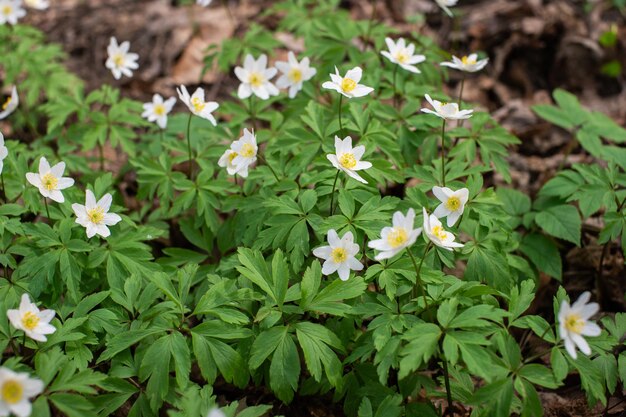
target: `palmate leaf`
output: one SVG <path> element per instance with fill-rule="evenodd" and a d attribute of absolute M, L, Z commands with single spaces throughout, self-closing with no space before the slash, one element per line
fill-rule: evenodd
<path fill-rule="evenodd" d="M 535 222 L 547 233 L 555 237 L 566 240 L 580 246 L 581 226 L 581 221 L 580 216 L 576 208 L 571 205 L 558 205 L 543 210 L 536 215 Z"/>

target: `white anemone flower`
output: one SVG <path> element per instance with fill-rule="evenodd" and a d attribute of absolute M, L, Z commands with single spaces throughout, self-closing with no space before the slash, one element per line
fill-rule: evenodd
<path fill-rule="evenodd" d="M 28 7 L 39 10 L 44 10 L 48 9 L 50 4 L 48 0 L 23 0 L 27 7 Z"/>
<path fill-rule="evenodd" d="M 452 56 L 452 61 L 442 62 L 440 65 L 466 72 L 471 72 L 469 73 L 477 72 L 483 69 L 487 64 L 489 60 L 488 58 L 483 59 L 479 61 L 477 54 L 473 53 L 468 56 L 464 56 L 461 58 L 455 57 L 457 56 Z"/>
<path fill-rule="evenodd" d="M 327 236 L 328 246 L 323 246 L 313 250 L 313 255 L 317 257 L 325 260 L 322 267 L 322 273 L 327 276 L 337 272 L 342 281 L 348 280 L 351 270 L 358 271 L 362 270 L 364 266 L 361 262 L 357 260 L 355 256 L 359 251 L 359 245 L 354 242 L 354 237 L 351 231 L 346 233 L 340 239 L 335 229 L 329 229 Z"/>
<path fill-rule="evenodd" d="M 64 197 L 61 190 L 71 187 L 74 183 L 74 179 L 67 177 L 62 177 L 65 170 L 65 162 L 59 162 L 51 168 L 46 158 L 42 156 L 39 163 L 39 173 L 26 173 L 26 178 L 30 184 L 38 188 L 42 196 L 59 203 L 64 203 Z"/>
<path fill-rule="evenodd" d="M 210 101 L 206 103 L 204 89 L 200 88 L 197 88 L 194 93 L 190 96 L 187 89 L 183 84 L 177 90 L 180 99 L 189 109 L 192 113 L 211 122 L 215 126 L 218 124 L 215 118 L 212 114 L 220 105 L 216 102 Z"/>
<path fill-rule="evenodd" d="M 4 119 L 10 115 L 17 108 L 19 104 L 19 95 L 18 97 L 16 86 L 13 86 L 10 97 L 9 95 L 6 100 L 0 107 L 0 120 Z"/>
<path fill-rule="evenodd" d="M 427 94 L 424 96 L 434 109 L 434 111 L 425 107 L 420 110 L 425 113 L 433 114 L 445 120 L 457 120 L 468 119 L 472 116 L 473 110 L 459 110 L 459 107 L 457 103 L 443 103 L 437 100 L 434 100 Z"/>
<path fill-rule="evenodd" d="M 29 400 L 43 392 L 44 386 L 43 382 L 39 379 L 30 377 L 28 373 L 17 373 L 5 367 L 0 367 L 0 416 L 4 417 L 8 416 L 12 413 L 18 417 L 29 417 L 32 412 L 32 405 Z"/>
<path fill-rule="evenodd" d="M 448 16 L 453 17 L 453 15 L 449 7 L 457 6 L 458 0 L 435 0 L 435 1 L 438 5 L 438 6 L 444 10 Z"/>
<path fill-rule="evenodd" d="M 432 191 L 435 196 L 441 203 L 435 210 L 433 213 L 437 218 L 447 217 L 447 226 L 452 227 L 461 216 L 463 214 L 465 205 L 469 198 L 469 190 L 464 188 L 454 191 L 447 187 L 442 187 L 434 186 Z"/>
<path fill-rule="evenodd" d="M 378 261 L 391 258 L 400 252 L 404 249 L 409 247 L 414 244 L 416 240 L 422 232 L 422 228 L 414 229 L 415 212 L 411 207 L 405 216 L 399 211 L 394 213 L 392 219 L 392 226 L 384 227 L 381 231 L 381 239 L 371 241 L 367 244 L 371 248 L 380 251 L 374 258 Z"/>
<path fill-rule="evenodd" d="M 23 18 L 26 14 L 26 11 L 22 7 L 21 0 L 0 0 L 0 26 L 8 23 L 12 25 L 16 25 L 19 19 Z"/>
<path fill-rule="evenodd" d="M 588 303 L 592 294 L 588 292 L 584 292 L 572 306 L 565 300 L 562 301 L 558 316 L 560 337 L 564 340 L 565 347 L 568 353 L 573 359 L 577 358 L 576 346 L 580 350 L 586 355 L 591 355 L 591 349 L 587 342 L 583 336 L 589 336 L 593 337 L 601 335 L 601 331 L 600 327 L 589 319 L 598 312 L 599 308 L 598 304 L 594 302 Z"/>
<path fill-rule="evenodd" d="M 46 335 L 54 333 L 57 329 L 49 323 L 55 317 L 55 311 L 48 309 L 40 311 L 36 304 L 32 303 L 28 294 L 24 293 L 21 298 L 21 301 L 18 309 L 11 309 L 7 310 L 7 316 L 10 322 L 16 329 L 24 331 L 27 336 L 37 341 L 43 342 L 47 341 Z"/>
<path fill-rule="evenodd" d="M 248 169 L 257 159 L 258 147 L 255 134 L 247 129 L 244 129 L 242 137 L 232 143 L 230 148 L 224 153 L 218 162 L 219 167 L 227 167 L 227 172 L 231 175 L 237 174 L 245 179 L 248 175 Z"/>
<path fill-rule="evenodd" d="M 176 97 L 171 97 L 164 102 L 162 95 L 154 94 L 152 102 L 142 104 L 144 111 L 141 116 L 151 122 L 156 122 L 161 129 L 165 129 L 167 125 L 167 116 L 172 109 L 176 101 Z"/>
<path fill-rule="evenodd" d="M 327 158 L 335 168 L 346 173 L 348 175 L 354 179 L 363 183 L 367 184 L 367 181 L 360 176 L 356 171 L 368 169 L 372 167 L 372 163 L 361 160 L 366 148 L 362 145 L 352 148 L 352 139 L 349 135 L 343 140 L 336 136 L 335 137 L 335 154 L 327 154 Z"/>
<path fill-rule="evenodd" d="M 6 146 L 5 147 L 4 137 L 2 133 L 0 131 L 0 173 L 2 173 L 4 160 L 8 155 L 8 150 Z"/>
<path fill-rule="evenodd" d="M 425 61 L 426 59 L 425 55 L 415 54 L 415 45 L 411 43 L 407 45 L 402 37 L 395 42 L 391 38 L 387 37 L 385 41 L 388 47 L 389 51 L 381 51 L 381 54 L 393 63 L 397 64 L 405 70 L 415 73 L 419 73 L 421 72 L 415 65 Z"/>
<path fill-rule="evenodd" d="M 196 4 L 201 6 L 204 7 L 208 7 L 212 2 L 212 0 L 196 0 Z"/>
<path fill-rule="evenodd" d="M 86 190 L 86 201 L 84 206 L 76 203 L 72 204 L 72 209 L 76 216 L 76 223 L 86 228 L 87 237 L 90 238 L 97 234 L 105 238 L 111 235 L 108 226 L 112 226 L 118 223 L 122 220 L 118 214 L 112 213 L 108 213 L 112 202 L 112 198 L 111 194 L 107 193 L 97 202 L 94 194 L 91 190 Z"/>
<path fill-rule="evenodd" d="M 283 74 L 276 80 L 276 86 L 279 88 L 288 88 L 288 94 L 290 98 L 294 98 L 298 92 L 302 89 L 303 82 L 312 78 L 316 73 L 316 69 L 309 66 L 309 57 L 304 57 L 299 63 L 294 54 L 291 50 L 288 54 L 288 61 L 277 61 L 275 64 L 276 68 Z"/>
<path fill-rule="evenodd" d="M 336 74 L 329 74 L 331 78 L 331 81 L 327 81 L 322 84 L 323 88 L 334 90 L 349 98 L 355 98 L 365 96 L 371 93 L 374 89 L 358 83 L 362 77 L 362 69 L 358 67 L 353 68 L 347 72 L 345 77 L 341 77 L 339 70 L 335 67 Z"/>
<path fill-rule="evenodd" d="M 110 42 L 107 48 L 108 57 L 105 64 L 106 68 L 110 69 L 115 79 L 118 80 L 124 75 L 128 77 L 132 77 L 132 70 L 135 70 L 139 68 L 137 61 L 139 57 L 138 54 L 129 52 L 130 45 L 129 41 L 125 41 L 118 45 L 118 41 L 115 37 L 111 37 Z"/>
<path fill-rule="evenodd" d="M 424 222 L 423 225 L 424 232 L 430 241 L 441 248 L 451 251 L 455 248 L 459 248 L 465 246 L 462 244 L 454 241 L 456 237 L 450 232 L 445 231 L 440 220 L 433 214 L 429 215 L 424 207 L 423 209 Z"/>
<path fill-rule="evenodd" d="M 238 89 L 238 97 L 243 100 L 249 97 L 253 94 L 263 100 L 266 100 L 273 96 L 279 95 L 279 91 L 275 85 L 269 81 L 277 74 L 277 69 L 273 67 L 267 67 L 268 58 L 265 54 L 260 55 L 256 61 L 250 53 L 244 59 L 243 67 L 236 67 L 234 71 L 241 83 Z"/>

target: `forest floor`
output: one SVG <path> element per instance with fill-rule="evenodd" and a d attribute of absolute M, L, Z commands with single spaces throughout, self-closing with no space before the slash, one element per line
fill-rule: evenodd
<path fill-rule="evenodd" d="M 492 113 L 497 120 L 520 139 L 521 143 L 509 156 L 513 181 L 509 186 L 534 195 L 562 164 L 592 162 L 580 149 L 569 149 L 570 134 L 539 119 L 531 110 L 531 106 L 550 102 L 553 89 L 563 88 L 577 95 L 586 108 L 606 113 L 621 125 L 626 125 L 626 78 L 624 74 L 614 77 L 603 74 L 602 66 L 614 60 L 621 61 L 622 68 L 626 68 L 626 17 L 611 5 L 611 1 L 535 0 L 460 0 L 457 8 L 460 18 L 449 20 L 431 0 L 342 1 L 356 19 L 369 19 L 372 15 L 372 4 L 376 4 L 375 19 L 393 25 L 402 33 L 414 31 L 434 37 L 442 48 L 460 56 L 470 51 L 483 51 L 491 58 L 486 70 L 465 81 L 464 100 L 475 103 Z M 114 83 L 128 96 L 147 102 L 154 93 L 175 97 L 175 87 L 180 84 L 195 85 L 201 80 L 202 58 L 207 47 L 243 33 L 253 21 L 273 28 L 276 22 L 259 16 L 270 1 L 228 0 L 229 14 L 220 0 L 208 8 L 176 6 L 173 1 L 81 0 L 53 0 L 53 7 L 46 13 L 30 13 L 25 21 L 45 31 L 49 41 L 60 43 L 69 57 L 68 68 L 85 80 L 88 90 L 113 81 L 104 64 L 107 45 L 111 36 L 130 41 L 133 51 L 140 51 L 141 66 L 133 78 Z M 606 250 L 602 275 L 595 280 L 603 248 L 594 241 L 601 226 L 599 218 L 591 218 L 583 227 L 583 247 L 562 246 L 563 284 L 569 293 L 595 289 L 604 313 L 625 311 L 626 272 L 620 248 L 616 244 Z M 565 387 L 555 392 L 541 393 L 546 416 L 577 416 L 626 415 L 623 394 L 612 398 L 607 409 L 599 406 L 590 410 L 581 391 L 579 378 L 572 378 Z M 208 87 L 209 99 L 224 99 L 237 87 L 234 75 L 209 71 L 202 78 L 202 84 Z M 279 411 L 292 416 L 341 416 L 341 409 L 321 400 L 305 404 L 295 404 Z M 550 317 L 552 297 L 559 283 L 545 277 L 532 310 Z M 617 28 L 617 44 L 604 48 L 597 40 L 613 26 Z M 278 37 L 291 49 L 299 52 L 304 46 L 290 35 L 278 33 Z M 270 394 L 250 393 L 250 402 L 272 401 Z M 417 23 L 408 23 L 404 18 L 424 12 L 425 18 Z M 451 73 L 450 93 L 454 95 L 460 79 Z M 486 185 L 504 185 L 503 179 L 487 178 Z M 229 399 L 228 387 L 223 387 L 223 395 Z M 116 158 L 114 151 L 110 150 L 110 159 Z"/>

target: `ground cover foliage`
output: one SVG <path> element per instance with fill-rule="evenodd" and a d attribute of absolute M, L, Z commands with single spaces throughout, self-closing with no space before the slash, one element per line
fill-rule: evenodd
<path fill-rule="evenodd" d="M 17 85 L 19 105 L 7 118 L 0 213 L 0 343 L 2 369 L 29 375 L 43 384 L 31 401 L 33 416 L 205 416 L 217 406 L 228 416 L 288 415 L 290 407 L 319 398 L 349 416 L 430 416 L 459 414 L 476 416 L 543 415 L 539 393 L 557 389 L 573 379 L 584 389 L 590 409 L 621 393 L 626 375 L 626 355 L 622 350 L 626 319 L 623 313 L 594 315 L 598 309 L 560 288 L 553 300 L 553 317 L 525 313 L 535 297 L 540 276 L 562 280 L 561 247 L 581 244 L 582 223 L 592 217 L 600 218 L 599 245 L 619 245 L 626 254 L 626 131 L 605 115 L 582 108 L 575 96 L 563 90 L 554 91 L 554 104 L 534 107 L 538 116 L 572 134 L 570 140 L 594 158 L 595 163 L 566 165 L 533 198 L 516 189 L 489 185 L 494 172 L 510 182 L 507 154 L 519 142 L 487 113 L 462 100 L 462 90 L 450 98 L 441 91 L 452 69 L 439 65 L 452 57 L 433 39 L 413 33 L 404 37 L 424 59 L 413 72 L 382 56 L 395 29 L 370 20 L 356 21 L 335 0 L 279 2 L 265 12 L 278 20 L 278 29 L 304 39 L 305 53 L 316 72 L 291 99 L 285 90 L 266 99 L 236 91 L 214 111 L 215 126 L 192 99 L 169 114 L 165 129 L 142 118 L 143 106 L 109 85 L 90 92 L 64 66 L 60 47 L 46 43 L 40 31 L 24 25 L 0 25 L 3 86 Z M 205 63 L 231 75 L 236 66 L 248 70 L 246 57 L 272 56 L 282 45 L 269 29 L 253 24 L 247 32 L 207 51 Z M 120 222 L 109 226 L 110 237 L 94 236 L 76 220 L 88 192 L 98 199 L 111 192 L 113 204 L 102 211 L 120 215 Z M 45 197 L 26 175 L 38 172 L 42 155 L 53 165 L 63 161 L 74 184 L 62 190 L 64 202 Z M 24 293 L 42 309 L 54 309 L 54 332 L 34 337 L 19 303 Z M 434 186 L 467 191 L 460 207 L 445 206 L 461 215 L 458 220 L 437 225 L 431 215 L 444 200 Z M 128 160 L 118 173 L 104 172 L 104 147 L 115 147 Z M 130 171 L 136 174 L 136 196 L 131 205 L 115 191 Z M 8 389 L 13 374 L 0 374 L 0 407 L 8 407 L 18 394 Z M 352 80 L 374 90 L 352 98 L 348 70 L 360 66 L 363 78 Z M 244 135 L 244 128 L 255 135 L 252 155 L 232 143 Z M 354 259 L 347 273 L 331 271 L 327 258 L 340 265 Z M 353 148 L 339 151 L 335 138 L 351 137 Z M 581 330 L 595 321 L 603 331 L 593 337 Z M 257 391 L 265 392 L 261 404 L 246 399 Z M 456 119 L 456 103 L 472 117 Z M 337 70 L 337 90 L 325 87 Z M 223 393 L 231 401 L 218 403 L 216 395 Z M 355 171 L 361 161 L 372 165 Z M 408 236 L 422 228 L 415 240 Z"/>

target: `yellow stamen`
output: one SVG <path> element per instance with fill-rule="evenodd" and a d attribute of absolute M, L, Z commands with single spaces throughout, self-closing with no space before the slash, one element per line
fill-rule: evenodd
<path fill-rule="evenodd" d="M 463 56 L 461 60 L 464 65 L 473 65 L 477 63 L 476 59 L 471 59 L 467 56 Z"/>
<path fill-rule="evenodd" d="M 343 248 L 336 248 L 332 250 L 331 255 L 332 260 L 336 263 L 342 263 L 346 261 L 347 259 L 347 251 Z"/>
<path fill-rule="evenodd" d="M 408 61 L 409 57 L 404 51 L 400 51 L 402 52 L 398 52 L 395 57 L 396 61 L 400 64 L 404 64 Z"/>
<path fill-rule="evenodd" d="M 439 240 L 443 241 L 446 240 L 447 236 L 447 232 L 444 230 L 442 226 L 435 226 L 432 228 L 432 232 Z"/>
<path fill-rule="evenodd" d="M 455 196 L 453 196 L 449 198 L 445 204 L 445 206 L 448 210 L 452 211 L 456 211 L 459 210 L 461 206 L 461 202 L 459 198 Z"/>
<path fill-rule="evenodd" d="M 233 160 L 239 155 L 235 152 L 231 152 L 228 157 L 229 164 L 232 164 Z"/>
<path fill-rule="evenodd" d="M 195 97 L 191 99 L 191 103 L 194 108 L 195 112 L 200 113 L 204 108 L 206 104 L 200 98 L 196 97 Z"/>
<path fill-rule="evenodd" d="M 8 97 L 6 101 L 2 106 L 2 109 L 3 111 L 7 109 L 12 100 L 12 97 Z"/>
<path fill-rule="evenodd" d="M 58 184 L 58 180 L 55 176 L 50 173 L 46 173 L 41 179 L 43 187 L 49 191 L 55 190 L 56 189 Z"/>
<path fill-rule="evenodd" d="M 396 228 L 392 228 L 394 229 L 388 234 L 387 239 L 388 244 L 393 248 L 401 247 L 408 239 L 407 233 L 405 229 L 400 227 Z"/>
<path fill-rule="evenodd" d="M 353 91 L 356 88 L 357 84 L 355 81 L 349 78 L 344 78 L 341 83 L 341 88 L 343 91 L 348 93 Z"/>
<path fill-rule="evenodd" d="M 114 64 L 118 67 L 120 67 L 124 65 L 124 55 L 118 53 L 114 55 L 113 60 Z"/>
<path fill-rule="evenodd" d="M 153 110 L 154 114 L 158 116 L 162 116 L 166 114 L 166 110 L 163 104 L 158 104 L 154 106 Z"/>
<path fill-rule="evenodd" d="M 302 72 L 301 70 L 297 68 L 294 68 L 290 70 L 288 74 L 288 78 L 294 83 L 297 83 L 301 81 L 302 79 Z"/>
<path fill-rule="evenodd" d="M 89 210 L 87 210 L 87 216 L 91 223 L 96 224 L 100 224 L 103 220 L 105 215 L 103 207 L 97 206 L 96 207 Z"/>
<path fill-rule="evenodd" d="M 344 168 L 349 169 L 354 169 L 357 164 L 357 163 L 356 159 L 352 153 L 345 153 L 340 156 L 339 161 L 339 162 Z"/>
<path fill-rule="evenodd" d="M 250 158 L 254 156 L 255 156 L 255 151 L 254 146 L 248 143 L 244 143 L 239 154 L 244 157 L 246 158 Z"/>
<path fill-rule="evenodd" d="M 570 332 L 577 334 L 581 334 L 584 327 L 585 323 L 581 316 L 575 313 L 572 313 L 566 316 L 564 325 L 566 329 Z"/>
<path fill-rule="evenodd" d="M 21 321 L 24 328 L 30 331 L 31 331 L 36 328 L 40 320 L 38 316 L 32 312 L 28 311 L 22 316 L 22 317 Z"/>
<path fill-rule="evenodd" d="M 12 14 L 12 10 L 13 10 L 11 6 L 9 5 L 5 5 L 2 9 L 2 14 L 6 15 L 4 16 L 10 16 L 8 15 Z"/>
<path fill-rule="evenodd" d="M 263 83 L 263 77 L 259 74 L 254 72 L 249 75 L 249 84 L 254 87 L 261 87 Z"/>
<path fill-rule="evenodd" d="M 3 401 L 8 404 L 15 404 L 21 401 L 23 397 L 23 385 L 19 382 L 15 380 L 6 380 L 2 386 L 1 393 L 1 397 Z"/>

